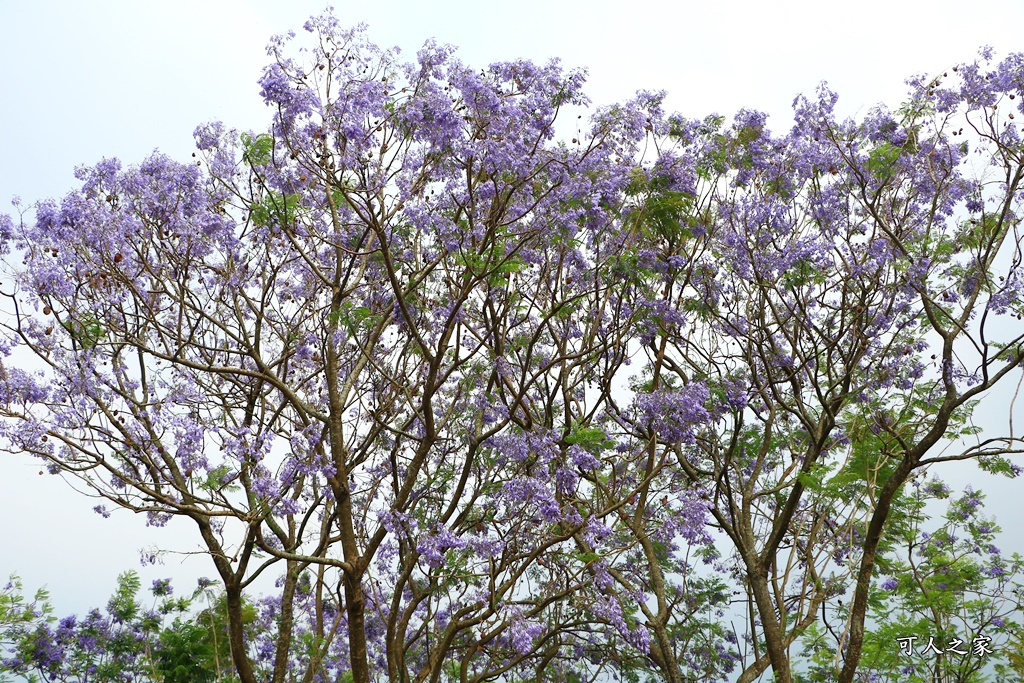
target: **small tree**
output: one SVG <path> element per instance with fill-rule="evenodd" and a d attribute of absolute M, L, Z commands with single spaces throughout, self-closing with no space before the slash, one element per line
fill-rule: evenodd
<path fill-rule="evenodd" d="M 880 574 L 873 579 L 863 652 L 856 680 L 889 681 L 983 681 L 990 672 L 1005 676 L 1012 671 L 1012 641 L 1019 636 L 1024 560 L 1018 553 L 1006 558 L 993 542 L 1000 530 L 993 520 L 983 517 L 982 493 L 967 489 L 961 497 L 949 501 L 944 523 L 936 528 L 927 524 L 926 501 L 949 498 L 949 489 L 936 479 L 925 483 L 914 481 L 912 490 L 899 495 L 877 564 Z M 843 660 L 839 654 L 849 634 L 850 608 L 841 604 L 803 639 L 804 655 L 816 661 L 806 680 L 833 681 L 838 675 Z"/>

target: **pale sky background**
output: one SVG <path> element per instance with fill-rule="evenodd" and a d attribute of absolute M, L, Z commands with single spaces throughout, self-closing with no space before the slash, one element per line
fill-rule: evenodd
<path fill-rule="evenodd" d="M 522 57 L 541 62 L 558 56 L 566 68 L 589 68 L 588 93 L 596 106 L 624 100 L 638 89 L 669 90 L 667 109 L 695 118 L 715 112 L 730 116 L 741 106 L 766 111 L 773 131 L 788 130 L 794 95 L 812 92 L 823 79 L 840 95 L 839 112 L 860 115 L 880 101 L 896 108 L 905 94 L 904 78 L 917 73 L 936 73 L 974 57 L 980 45 L 993 45 L 999 56 L 1024 49 L 1024 2 L 1008 0 L 902 2 L 898 0 L 697 2 L 520 0 L 516 2 L 379 0 L 334 3 L 342 24 L 369 23 L 370 38 L 384 47 L 398 46 L 410 60 L 428 37 L 458 46 L 458 57 L 474 67 Z M 75 186 L 73 167 L 114 156 L 131 165 L 157 149 L 183 161 L 193 152 L 192 130 L 203 121 L 221 120 L 233 128 L 261 130 L 270 119 L 255 83 L 268 59 L 264 47 L 270 35 L 300 29 L 306 18 L 325 9 L 322 0 L 177 0 L 173 2 L 94 0 L 0 0 L 0 212 L 10 212 L 10 198 L 19 194 L 26 203 L 62 195 Z M 150 544 L 185 551 L 194 548 L 195 527 L 173 522 L 165 529 L 146 529 L 143 518 L 119 511 L 106 521 L 91 511 L 96 502 L 73 493 L 58 477 L 38 476 L 38 461 L 0 454 L 0 579 L 18 571 L 30 592 L 44 583 L 51 590 L 58 615 L 104 605 L 121 570 L 139 567 L 139 549 Z M 993 478 L 970 465 L 944 469 L 954 487 L 972 481 L 990 493 L 987 506 L 1006 530 L 1003 549 L 1024 551 L 1024 530 L 1016 529 L 1024 481 Z M 179 593 L 190 592 L 197 576 L 216 574 L 208 557 L 168 558 L 163 566 L 141 569 L 144 587 L 157 577 L 174 577 Z M 978 423 L 1004 432 L 1013 385 L 981 406 Z M 1024 397 L 1014 410 L 1018 432 L 1024 425 Z"/>

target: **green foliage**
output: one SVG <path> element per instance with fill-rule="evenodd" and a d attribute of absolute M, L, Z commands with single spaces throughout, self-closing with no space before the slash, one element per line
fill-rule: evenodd
<path fill-rule="evenodd" d="M 566 443 L 570 445 L 578 445 L 592 454 L 597 454 L 616 445 L 613 440 L 608 439 L 607 434 L 601 428 L 587 428 L 576 426 L 565 439 Z"/>
<path fill-rule="evenodd" d="M 865 165 L 867 169 L 876 176 L 887 177 L 891 174 L 896 163 L 903 153 L 903 149 L 887 142 L 881 142 L 870 151 Z"/>
<path fill-rule="evenodd" d="M 250 216 L 253 223 L 258 226 L 265 226 L 273 224 L 281 226 L 288 226 L 295 218 L 298 211 L 300 199 L 298 194 L 285 194 L 277 192 L 267 194 L 260 202 L 253 205 L 250 209 Z"/>
<path fill-rule="evenodd" d="M 1024 680 L 1024 628 L 1019 628 L 1008 639 L 1005 651 L 1008 662 L 1008 669 L 1014 673 L 1020 680 Z"/>
<path fill-rule="evenodd" d="M 225 465 L 221 465 L 214 468 L 207 473 L 205 481 L 199 483 L 200 488 L 209 492 L 226 490 L 232 492 L 240 490 L 240 486 L 236 484 L 230 484 L 231 469 Z"/>
<path fill-rule="evenodd" d="M 378 324 L 383 317 L 379 314 L 374 314 L 371 309 L 365 306 L 357 306 L 351 302 L 345 300 L 340 307 L 327 313 L 327 322 L 330 328 L 342 327 L 352 335 L 357 336 Z"/>
<path fill-rule="evenodd" d="M 163 677 L 164 683 L 208 683 L 218 679 L 214 659 L 214 647 L 210 629 L 200 624 L 187 620 L 175 619 L 173 625 L 160 633 L 158 648 L 155 655 L 157 669 Z"/>
<path fill-rule="evenodd" d="M 94 348 L 104 336 L 105 330 L 97 317 L 87 313 L 78 320 L 67 319 L 60 324 L 67 330 L 76 346 L 86 350 L 90 350 Z"/>
<path fill-rule="evenodd" d="M 638 205 L 627 214 L 627 220 L 632 221 L 645 237 L 661 240 L 671 252 L 693 237 L 692 228 L 708 217 L 694 216 L 694 198 L 691 194 L 669 189 L 670 179 L 662 176 L 647 177 L 647 172 L 640 168 L 635 168 L 630 183 L 626 189 L 627 196 L 638 198 Z"/>
<path fill-rule="evenodd" d="M 116 619 L 125 622 L 133 621 L 138 614 L 140 609 L 136 596 L 141 586 L 140 578 L 135 571 L 130 570 L 119 575 L 115 592 L 108 602 L 107 607 L 108 612 Z"/>
<path fill-rule="evenodd" d="M 242 159 L 249 167 L 256 167 L 266 165 L 272 160 L 275 143 L 274 138 L 268 134 L 259 134 L 254 137 L 248 133 L 242 133 L 240 137 L 243 148 Z"/>
<path fill-rule="evenodd" d="M 213 659 L 207 661 L 212 664 L 219 680 L 223 680 L 223 673 L 233 670 L 228 630 L 229 624 L 226 595 L 222 593 L 214 595 L 208 591 L 197 591 L 193 596 L 193 600 L 203 594 L 207 600 L 207 607 L 192 616 L 192 622 L 203 631 L 200 643 L 204 652 L 208 651 Z M 256 606 L 243 598 L 241 614 L 243 629 L 249 639 L 253 638 L 259 626 L 259 621 Z"/>
<path fill-rule="evenodd" d="M 1017 555 L 1004 558 L 992 542 L 1000 528 L 980 514 L 982 495 L 971 490 L 949 502 L 944 523 L 929 533 L 923 530 L 928 521 L 927 500 L 948 497 L 948 490 L 938 481 L 922 484 L 912 493 L 903 494 L 893 502 L 894 513 L 888 522 L 869 599 L 868 622 L 859 670 L 866 679 L 907 683 L 930 683 L 934 680 L 991 681 L 986 672 L 1009 672 L 1013 667 L 1021 633 L 1019 593 L 1023 589 L 1024 559 Z M 842 662 L 836 658 L 836 645 L 826 629 L 816 624 L 803 635 L 803 659 L 810 669 L 802 681 L 833 681 Z M 835 607 L 836 622 L 827 624 L 833 634 L 841 632 L 848 615 L 848 605 Z M 984 639 L 992 653 L 983 655 L 972 650 L 976 638 Z M 901 638 L 915 638 L 913 655 L 902 651 L 898 643 Z M 964 644 L 954 648 L 968 653 L 964 655 L 949 650 L 956 639 Z M 930 640 L 942 654 L 927 649 Z"/>
<path fill-rule="evenodd" d="M 825 283 L 826 279 L 820 269 L 816 267 L 810 259 L 802 258 L 795 261 L 790 268 L 786 269 L 782 274 L 782 282 L 787 288 L 795 290 L 802 288 L 808 285 L 821 285 Z"/>
<path fill-rule="evenodd" d="M 235 681 L 227 632 L 226 597 L 201 588 L 190 597 L 176 598 L 154 591 L 154 609 L 146 609 L 139 600 L 141 582 L 137 572 L 128 571 L 119 575 L 114 593 L 107 602 L 105 616 L 96 609 L 88 616 L 62 622 L 63 636 L 53 629 L 54 619 L 48 593 L 40 588 L 32 602 L 27 602 L 22 594 L 22 582 L 15 575 L 0 594 L 0 644 L 9 650 L 0 657 L 0 681 L 8 681 L 4 673 L 13 673 L 30 682 L 59 680 L 71 683 L 88 681 L 118 683 L 128 680 L 162 683 L 230 683 Z M 243 626 L 250 637 L 258 635 L 258 614 L 253 604 L 243 602 Z M 191 613 L 194 602 L 201 597 L 207 598 L 207 609 Z M 170 625 L 163 623 L 164 616 L 178 614 Z M 59 636 L 59 650 L 53 649 Z"/>
<path fill-rule="evenodd" d="M 27 603 L 22 593 L 24 584 L 18 575 L 11 575 L 7 584 L 0 593 L 0 629 L 4 629 L 41 618 L 49 621 L 52 609 L 49 603 L 50 595 L 46 588 L 41 588 L 36 591 L 34 599 Z"/>

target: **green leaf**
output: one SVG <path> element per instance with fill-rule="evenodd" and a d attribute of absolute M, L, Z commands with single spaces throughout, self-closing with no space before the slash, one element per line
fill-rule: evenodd
<path fill-rule="evenodd" d="M 274 139 L 271 135 L 264 133 L 254 137 L 247 133 L 241 133 L 241 139 L 243 150 L 242 158 L 244 162 L 251 167 L 263 166 L 269 163 L 272 157 L 274 146 Z"/>
<path fill-rule="evenodd" d="M 221 465 L 209 471 L 205 481 L 199 484 L 201 489 L 211 492 L 225 490 L 233 492 L 240 490 L 240 486 L 236 484 L 225 484 L 232 471 L 227 465 Z"/>
<path fill-rule="evenodd" d="M 250 218 L 254 224 L 261 227 L 275 223 L 281 226 L 287 226 L 293 221 L 298 212 L 300 198 L 298 194 L 283 195 L 282 193 L 271 193 L 262 200 L 252 205 L 250 209 Z"/>
<path fill-rule="evenodd" d="M 606 434 L 601 428 L 589 428 L 577 427 L 571 431 L 564 441 L 570 445 L 578 445 L 593 454 L 597 454 L 614 446 L 615 442 L 608 439 Z"/>
<path fill-rule="evenodd" d="M 85 350 L 90 350 L 94 348 L 105 335 L 105 330 L 98 317 L 87 313 L 78 320 L 70 319 L 61 322 L 62 326 L 67 330 L 76 346 L 80 347 Z"/>
<path fill-rule="evenodd" d="M 890 175 L 896 162 L 903 153 L 903 149 L 887 142 L 882 142 L 875 147 L 869 154 L 868 159 L 865 165 L 869 171 L 878 176 L 886 177 Z"/>
<path fill-rule="evenodd" d="M 112 616 L 124 622 L 133 621 L 141 608 L 135 598 L 141 586 L 141 581 L 138 574 L 131 569 L 119 575 L 115 592 L 108 602 L 107 608 Z"/>

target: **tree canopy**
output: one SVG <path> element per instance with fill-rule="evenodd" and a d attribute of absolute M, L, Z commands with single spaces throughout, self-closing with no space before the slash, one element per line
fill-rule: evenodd
<path fill-rule="evenodd" d="M 431 41 L 408 63 L 327 14 L 308 21 L 303 49 L 293 49 L 293 35 L 274 38 L 260 84 L 274 121 L 265 132 L 240 132 L 215 122 L 196 129 L 197 152 L 183 163 L 157 154 L 130 168 L 111 158 L 77 171 L 83 186 L 60 201 L 39 201 L 31 220 L 0 217 L 7 319 L 0 343 L 0 444 L 77 478 L 112 506 L 146 514 L 154 527 L 177 515 L 192 521 L 222 590 L 200 630 L 150 628 L 171 654 L 149 668 L 156 680 L 176 680 L 172 660 L 184 651 L 241 681 L 602 680 L 754 680 L 770 669 L 778 682 L 798 680 L 792 653 L 803 642 L 821 680 L 862 681 L 861 657 L 885 647 L 866 635 L 866 618 L 878 613 L 880 584 L 906 572 L 923 516 L 909 492 L 923 471 L 949 460 L 973 460 L 991 471 L 1018 476 L 1021 442 L 1011 431 L 978 439 L 970 411 L 985 391 L 1018 373 L 1024 357 L 1020 213 L 1024 148 L 1013 113 L 1024 114 L 1024 55 L 959 65 L 937 78 L 917 78 L 900 109 L 873 108 L 863 119 L 836 120 L 834 92 L 796 100 L 794 128 L 774 135 L 756 110 L 692 120 L 662 111 L 663 93 L 646 93 L 569 122 L 572 138 L 558 138 L 555 126 L 586 103 L 583 74 L 519 60 L 476 70 Z M 970 624 L 938 619 L 935 634 L 971 640 L 999 617 L 1004 635 L 1017 628 L 998 604 Z M 914 575 L 921 583 L 952 562 L 929 545 Z M 254 580 L 276 576 L 276 593 L 253 596 Z M 77 655 L 47 654 L 48 677 Z M 972 591 L 986 589 L 978 560 L 969 572 Z M 139 591 L 129 575 L 122 582 L 124 605 Z M 964 438 L 955 455 L 938 447 Z"/>

